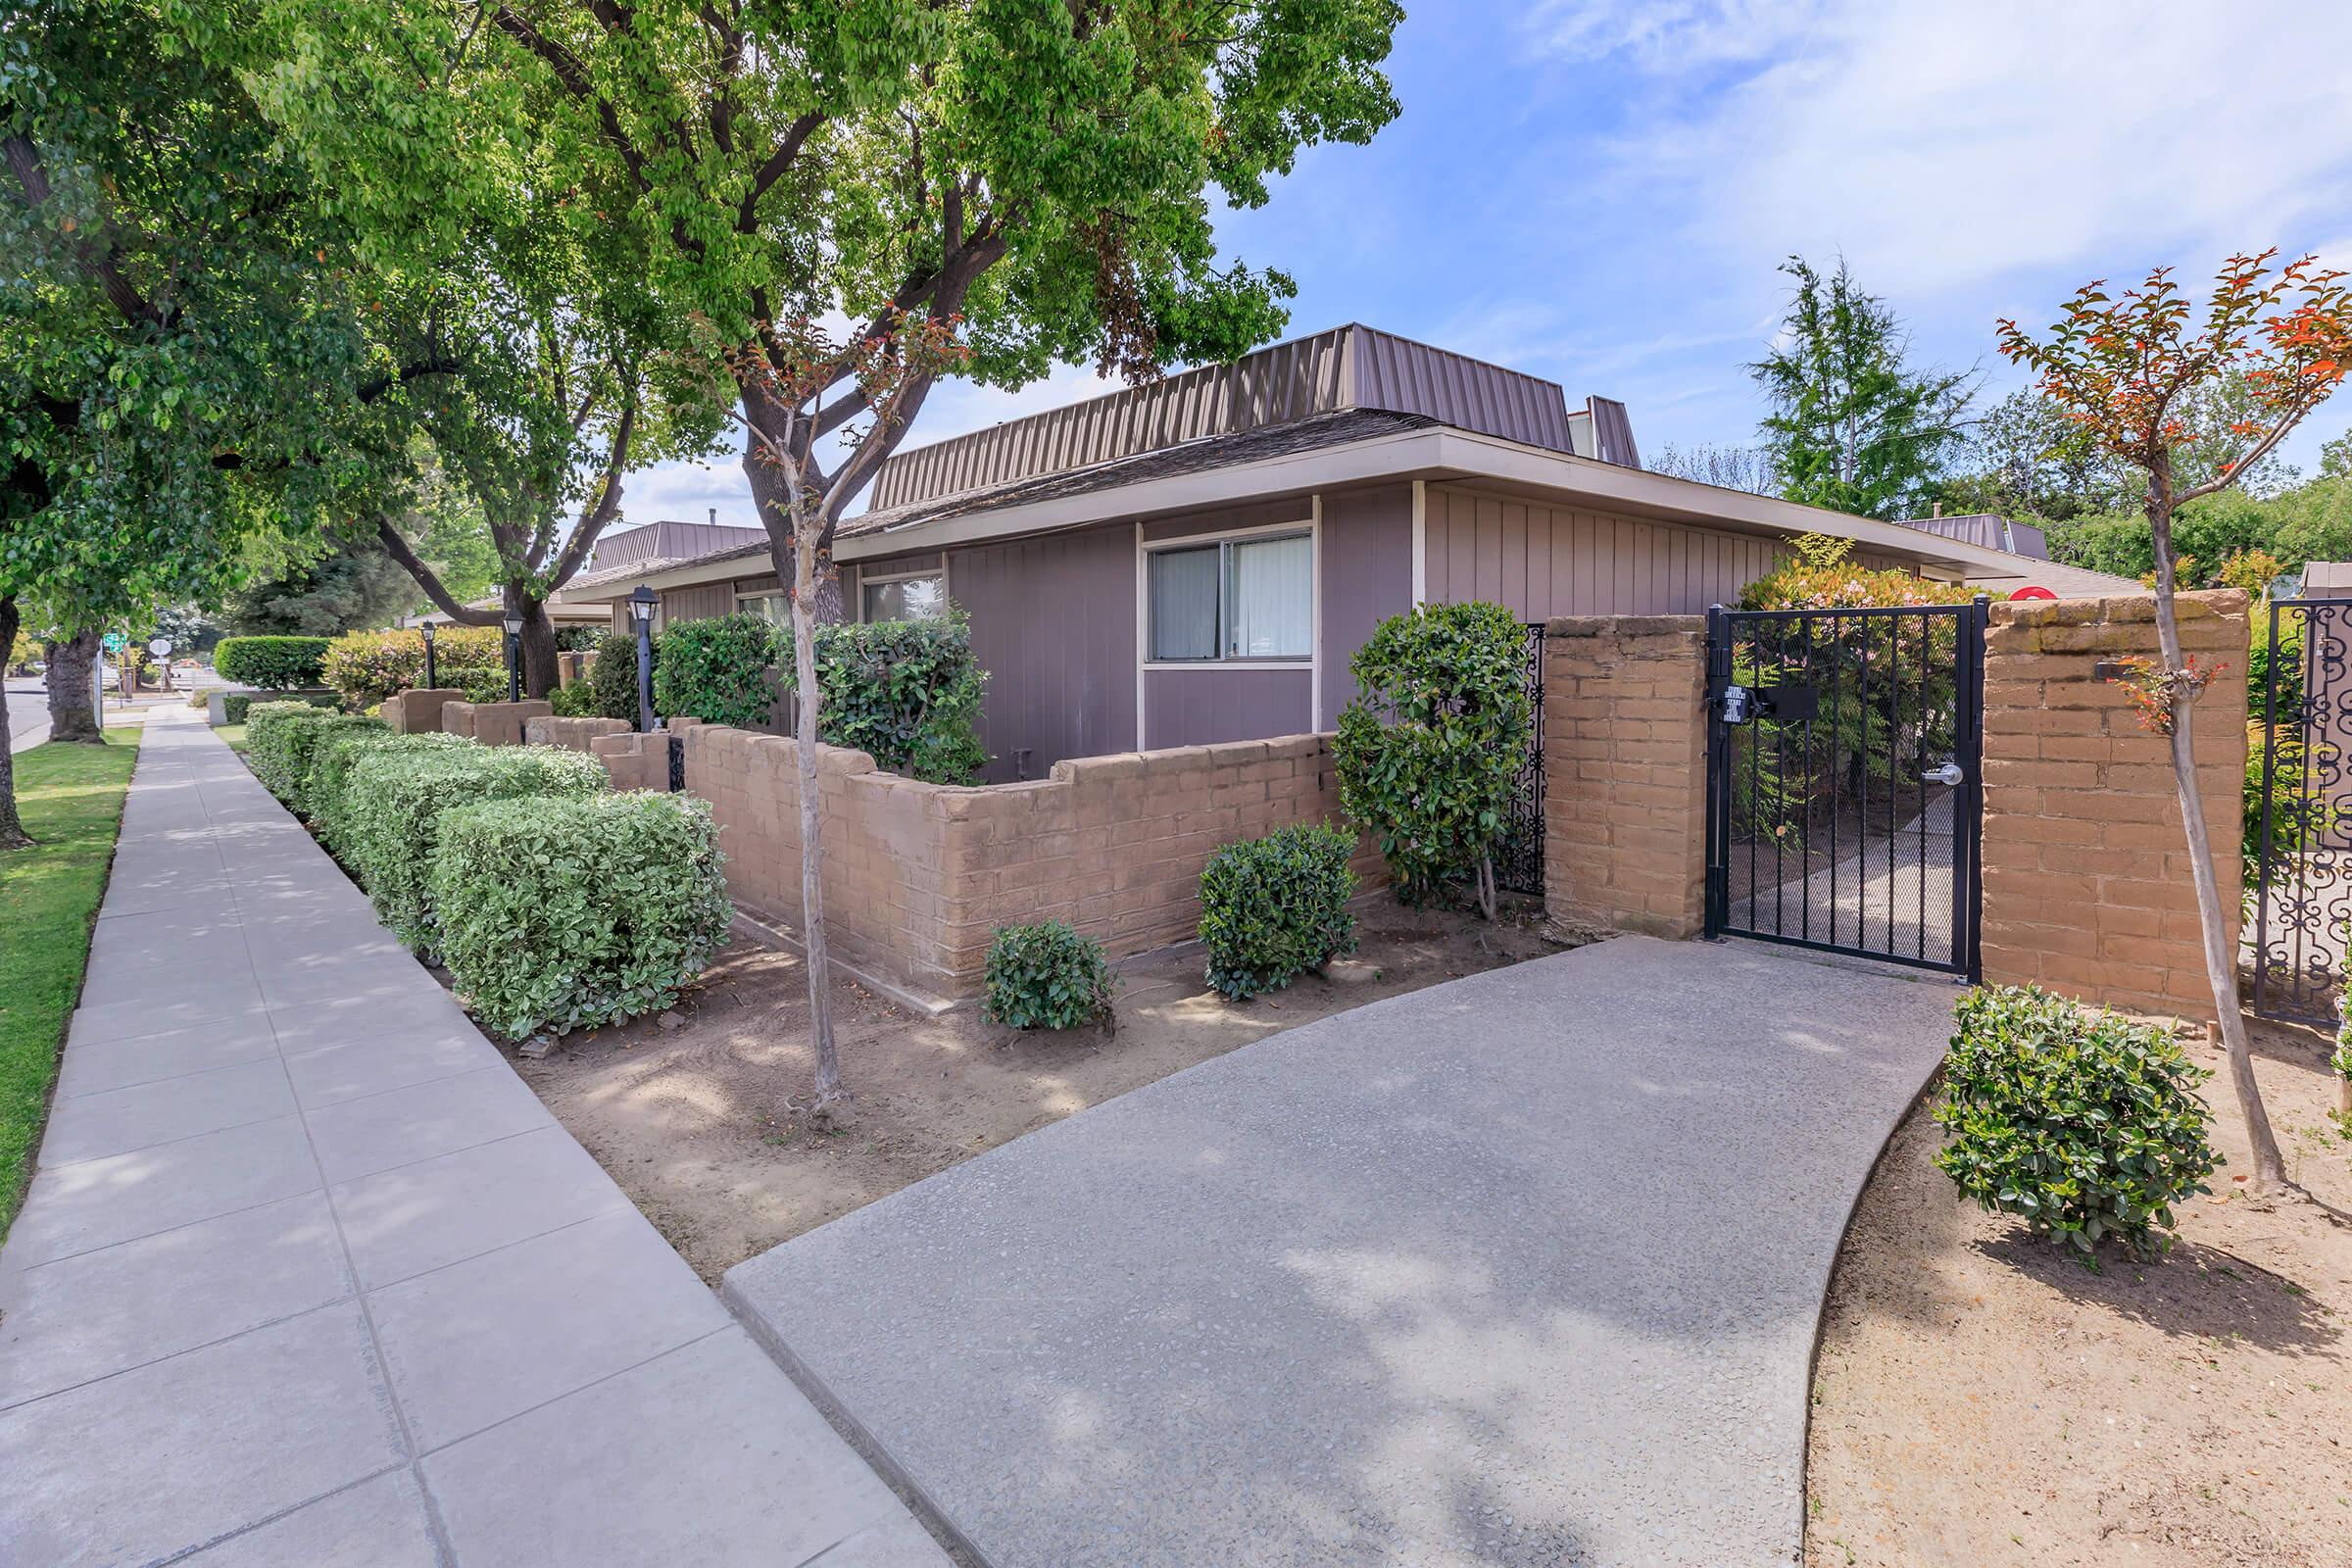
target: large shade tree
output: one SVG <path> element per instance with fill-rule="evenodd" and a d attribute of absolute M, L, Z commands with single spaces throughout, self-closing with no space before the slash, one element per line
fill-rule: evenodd
<path fill-rule="evenodd" d="M 336 242 L 242 79 L 200 59 L 184 30 L 137 0 L 43 0 L 0 25 L 0 619 L 11 603 L 81 648 L 102 623 L 144 616 L 156 603 L 209 599 L 239 570 L 247 541 L 265 532 L 305 532 L 368 483 L 369 467 L 341 421 L 436 368 L 370 357 L 326 259 Z M 0 842 L 21 841 L 7 776 L 0 772 Z"/>
<path fill-rule="evenodd" d="M 574 222 L 627 230 L 643 244 L 649 285 L 693 319 L 692 339 L 734 410 L 748 481 L 794 611 L 807 925 L 820 1124 L 847 1108 L 831 1040 L 815 781 L 818 716 L 811 638 L 840 518 L 906 436 L 943 374 L 1016 387 L 1068 361 L 1148 378 L 1165 364 L 1235 357 L 1280 329 L 1292 284 L 1281 272 L 1218 264 L 1211 198 L 1257 206 L 1306 145 L 1368 139 L 1396 110 L 1381 67 L 1401 12 L 1395 0 L 957 0 L 916 7 L 902 0 L 521 0 L 478 6 L 375 0 L 282 0 L 283 26 L 312 36 L 281 106 L 302 135 L 350 159 L 340 198 L 396 207 L 443 187 L 446 162 L 418 127 L 466 135 L 476 119 L 529 117 L 561 152 Z"/>
<path fill-rule="evenodd" d="M 2232 1087 L 2249 1129 L 2257 1191 L 2284 1185 L 2284 1167 L 2257 1085 L 2240 1003 L 2232 929 L 2226 915 L 2195 771 L 2192 718 L 2196 697 L 2216 672 L 2184 657 L 2178 626 L 2175 520 L 2179 508 L 2229 488 L 2271 459 L 2285 438 L 2352 371 L 2352 289 L 2309 256 L 2274 269 L 2277 250 L 2229 258 L 2200 310 L 2163 268 L 2114 295 L 2095 280 L 2071 298 L 2045 335 L 2035 336 L 2009 319 L 1999 321 L 2001 353 L 2034 372 L 2040 392 L 2063 408 L 2100 449 L 2145 475 L 2143 511 L 2152 537 L 2159 656 L 2139 676 L 2148 723 L 2168 740 L 2201 924 L 2204 955 Z"/>

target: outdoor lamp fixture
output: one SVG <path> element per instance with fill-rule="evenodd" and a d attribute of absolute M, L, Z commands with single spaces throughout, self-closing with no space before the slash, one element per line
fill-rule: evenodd
<path fill-rule="evenodd" d="M 437 670 L 435 657 L 437 625 L 428 619 L 419 624 L 424 653 L 424 687 L 434 690 L 437 686 Z"/>
<path fill-rule="evenodd" d="M 651 688 L 652 657 L 650 634 L 651 622 L 660 598 L 648 585 L 640 584 L 632 593 L 627 601 L 636 635 L 639 719 L 637 727 L 640 732 L 650 732 L 653 727 L 653 704 Z"/>
<path fill-rule="evenodd" d="M 507 642 L 507 657 L 510 678 L 510 702 L 518 702 L 520 698 L 519 673 L 519 641 L 524 620 L 519 612 L 508 611 L 503 621 Z"/>

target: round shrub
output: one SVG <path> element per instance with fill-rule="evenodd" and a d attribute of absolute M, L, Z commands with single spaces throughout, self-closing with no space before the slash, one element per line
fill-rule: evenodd
<path fill-rule="evenodd" d="M 603 792 L 610 782 L 605 766 L 592 756 L 555 747 L 484 747 L 460 740 L 453 749 L 362 754 L 344 791 L 340 845 L 384 924 L 413 949 L 428 953 L 435 944 L 429 881 L 444 812 L 478 802 L 537 796 L 575 798 Z"/>
<path fill-rule="evenodd" d="M 1240 1001 L 1290 985 L 1295 978 L 1355 949 L 1354 918 L 1348 906 L 1358 883 L 1348 864 L 1354 846 L 1354 836 L 1329 826 L 1293 824 L 1260 838 L 1226 845 L 1215 853 L 1201 874 L 1200 938 L 1207 947 L 1206 982 L 1226 996 Z"/>
<path fill-rule="evenodd" d="M 312 783 L 319 757 L 328 746 L 355 735 L 372 738 L 389 734 L 388 726 L 381 719 L 365 715 L 326 712 L 319 720 L 306 725 L 296 725 L 286 732 L 286 746 L 292 789 L 285 803 L 306 817 L 315 820 L 319 813 Z"/>
<path fill-rule="evenodd" d="M 1508 809 L 1533 719 L 1525 685 L 1523 629 L 1508 610 L 1494 604 L 1424 605 L 1383 621 L 1350 662 L 1359 693 L 1341 713 L 1334 751 L 1343 808 L 1349 818 L 1374 834 L 1406 903 L 1426 902 L 1463 879 L 1476 878 L 1482 907 L 1493 913 L 1491 855 L 1506 830 Z"/>
<path fill-rule="evenodd" d="M 1112 1003 L 1113 987 L 1101 943 L 1058 920 L 1005 926 L 997 929 L 986 960 L 984 1016 L 1015 1029 L 1069 1029 L 1107 1016 Z"/>
<path fill-rule="evenodd" d="M 323 662 L 329 639 L 312 636 L 252 636 L 221 639 L 215 651 L 215 669 L 223 679 L 261 688 L 279 690 L 318 685 L 321 682 Z"/>
<path fill-rule="evenodd" d="M 822 625 L 816 630 L 814 653 L 820 697 L 819 731 L 826 744 L 867 752 L 880 767 L 930 783 L 970 784 L 989 758 L 976 733 L 987 676 L 974 658 L 967 614 L 953 605 L 945 618 Z M 797 689 L 790 629 L 779 634 L 779 675 L 785 690 Z"/>
<path fill-rule="evenodd" d="M 712 724 L 752 728 L 769 723 L 777 692 L 770 671 L 778 657 L 777 627 L 765 619 L 746 612 L 677 623 L 664 630 L 657 641 L 661 653 L 653 670 L 656 710 L 666 716 L 692 716 Z M 633 717 L 634 646 L 626 656 L 632 688 Z"/>
<path fill-rule="evenodd" d="M 704 970 L 726 939 L 731 913 L 709 806 L 693 797 L 633 792 L 482 802 L 444 812 L 431 867 L 431 893 L 441 953 L 457 990 L 486 1025 L 510 1037 L 598 1025 L 663 1009 Z"/>
<path fill-rule="evenodd" d="M 599 716 L 595 710 L 595 695 L 592 685 L 587 680 L 579 679 L 550 692 L 549 700 L 552 715 L 560 717 L 586 717 Z"/>
<path fill-rule="evenodd" d="M 1946 1099 L 1935 1113 L 1948 1140 L 1935 1159 L 1964 1193 L 1989 1209 L 2023 1216 L 2034 1232 L 2071 1245 L 2086 1262 L 2101 1241 L 2114 1237 L 2143 1259 L 2158 1256 L 2170 1245 L 2174 1202 L 2210 1190 L 2203 1180 L 2221 1163 L 2207 1137 L 2212 1113 L 2195 1089 L 2209 1074 L 2191 1062 L 2168 1032 L 2106 1012 L 2088 1016 L 2077 1004 L 2034 987 L 1975 989 L 1960 1001 L 1944 1069 Z"/>

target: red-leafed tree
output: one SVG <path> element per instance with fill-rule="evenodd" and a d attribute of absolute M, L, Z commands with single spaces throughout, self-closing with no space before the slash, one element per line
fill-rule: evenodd
<path fill-rule="evenodd" d="M 2284 1185 L 2283 1164 L 2259 1094 L 2238 995 L 2236 964 L 2196 781 L 2191 721 L 2195 698 L 2215 674 L 2182 655 L 2175 603 L 2178 563 L 2172 529 L 2179 507 L 2228 487 L 2275 449 L 2352 370 L 2352 288 L 2309 255 L 2274 270 L 2275 249 L 2227 259 L 2201 313 L 2162 267 L 2112 297 L 2097 280 L 2078 291 L 2044 338 L 2030 335 L 2009 318 L 1998 321 L 2002 355 L 2035 372 L 2040 391 L 2061 406 L 2100 447 L 2146 473 L 2144 508 L 2153 537 L 2159 657 L 2134 683 L 2145 723 L 2168 738 L 2202 926 L 2204 955 L 2232 1082 L 2252 1142 L 2256 1192 Z M 2251 408 L 2222 430 L 2199 429 L 2200 392 L 2235 374 L 2251 394 Z M 2178 455 L 2192 444 L 2219 440 L 2232 455 L 2212 477 L 2181 487 Z"/>

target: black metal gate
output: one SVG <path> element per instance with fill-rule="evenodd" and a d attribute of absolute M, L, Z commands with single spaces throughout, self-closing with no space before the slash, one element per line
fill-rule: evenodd
<path fill-rule="evenodd" d="M 1495 863 L 1495 881 L 1501 889 L 1538 895 L 1544 892 L 1544 625 L 1537 623 L 1525 625 L 1524 680 L 1532 710 L 1528 743 L 1515 782 L 1509 818 Z"/>
<path fill-rule="evenodd" d="M 2249 675 L 2258 680 L 2262 783 L 2260 834 L 2246 849 L 2254 1010 L 2263 1016 L 2335 1026 L 2334 1003 L 2345 982 L 2348 932 L 2352 932 L 2352 601 L 2294 599 L 2270 603 L 2267 643 L 2255 647 Z"/>
<path fill-rule="evenodd" d="M 1706 934 L 1734 935 L 1868 956 L 1975 978 L 1980 974 L 1982 690 L 1986 604 L 1710 612 Z"/>

